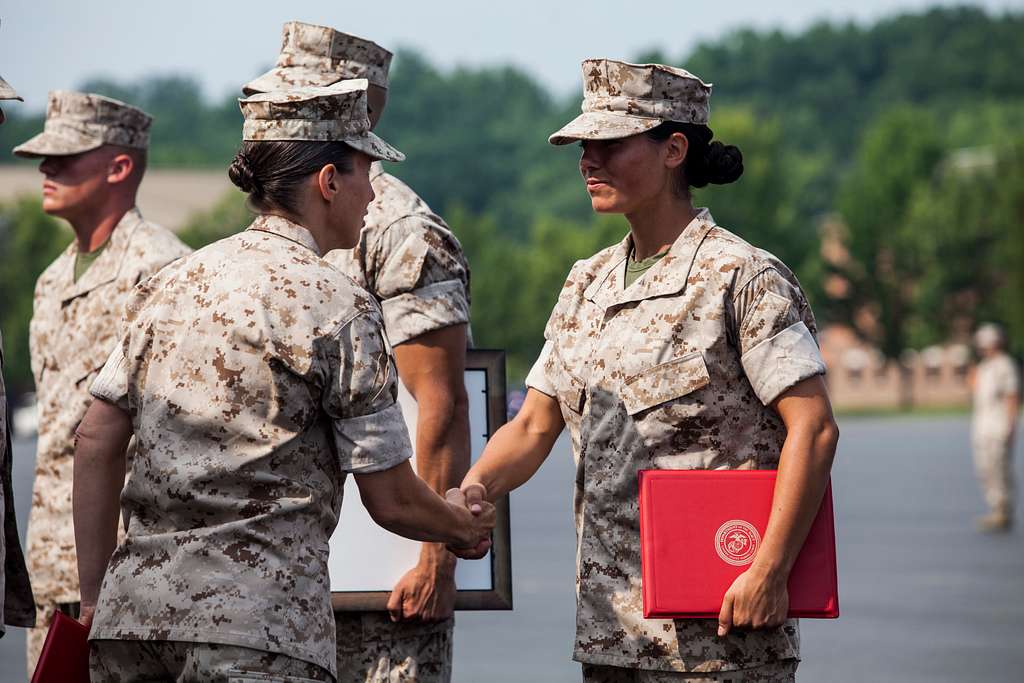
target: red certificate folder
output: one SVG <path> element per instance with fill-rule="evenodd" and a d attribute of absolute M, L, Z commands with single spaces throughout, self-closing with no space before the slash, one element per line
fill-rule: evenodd
<path fill-rule="evenodd" d="M 771 508 L 776 474 L 775 470 L 688 470 L 684 471 L 646 470 L 639 472 L 639 492 L 643 604 L 644 618 L 718 618 L 724 595 L 732 583 L 753 561 L 765 532 Z M 790 617 L 835 618 L 839 615 L 833 508 L 829 483 L 817 515 L 788 580 Z"/>
<path fill-rule="evenodd" d="M 54 613 L 31 683 L 89 683 L 88 658 L 89 660 L 88 629 L 78 621 L 58 611 Z"/>

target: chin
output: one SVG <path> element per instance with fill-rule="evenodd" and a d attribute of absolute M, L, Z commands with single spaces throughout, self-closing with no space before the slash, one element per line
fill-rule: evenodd
<path fill-rule="evenodd" d="M 43 198 L 41 206 L 43 212 L 49 215 L 55 215 L 59 216 L 63 208 L 63 204 L 61 202 L 46 198 Z"/>
<path fill-rule="evenodd" d="M 592 198 L 592 210 L 597 213 L 624 213 L 614 202 L 599 198 Z"/>

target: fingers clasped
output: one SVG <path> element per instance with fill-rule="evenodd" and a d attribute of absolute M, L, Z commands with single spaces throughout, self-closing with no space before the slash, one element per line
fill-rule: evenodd
<path fill-rule="evenodd" d="M 496 508 L 486 500 L 486 489 L 481 483 L 467 485 L 462 488 L 453 488 L 446 491 L 445 498 L 448 503 L 459 510 L 463 528 L 459 532 L 465 543 L 458 546 L 448 545 L 448 550 L 461 559 L 479 559 L 485 556 L 491 547 L 491 534 L 496 522 Z"/>

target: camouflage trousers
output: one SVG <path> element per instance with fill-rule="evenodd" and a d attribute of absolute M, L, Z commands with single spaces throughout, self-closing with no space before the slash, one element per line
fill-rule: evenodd
<path fill-rule="evenodd" d="M 452 672 L 452 654 L 454 619 L 435 623 L 391 622 L 387 613 L 373 612 L 335 612 L 336 623 L 338 683 L 450 683 Z"/>
<path fill-rule="evenodd" d="M 237 646 L 176 641 L 98 640 L 91 642 L 90 663 L 90 680 L 108 683 L 123 683 L 159 681 L 173 681 L 177 683 L 239 683 L 260 681 L 266 683 L 301 683 L 333 680 L 329 672 L 315 664 L 281 654 Z"/>
<path fill-rule="evenodd" d="M 76 620 L 79 616 L 80 603 L 76 602 L 56 605 L 37 605 L 37 612 L 36 627 L 26 630 L 26 668 L 30 679 L 42 650 L 49 627 L 55 612 L 60 611 Z"/>
<path fill-rule="evenodd" d="M 799 660 L 788 659 L 748 669 L 704 673 L 659 671 L 621 668 L 621 667 L 582 664 L 583 683 L 793 683 Z"/>
<path fill-rule="evenodd" d="M 1014 489 L 1011 442 L 1005 438 L 984 438 L 976 437 L 973 441 L 973 452 L 975 469 L 987 504 L 995 512 L 1011 515 L 1014 507 Z"/>

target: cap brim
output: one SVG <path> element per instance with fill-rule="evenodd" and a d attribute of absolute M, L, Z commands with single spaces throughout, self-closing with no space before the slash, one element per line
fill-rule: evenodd
<path fill-rule="evenodd" d="M 594 111 L 583 113 L 548 138 L 549 142 L 554 145 L 563 145 L 582 140 L 604 140 L 624 138 L 651 130 L 661 124 L 663 120 L 605 111 Z"/>
<path fill-rule="evenodd" d="M 0 100 L 14 100 L 23 101 L 23 98 L 19 96 L 16 92 L 7 82 L 0 78 Z"/>
<path fill-rule="evenodd" d="M 293 90 L 297 88 L 308 87 L 322 87 L 334 84 L 343 79 L 339 74 L 331 72 L 324 72 L 298 67 L 276 67 L 245 84 L 242 88 L 243 93 L 247 96 L 259 93 Z"/>
<path fill-rule="evenodd" d="M 104 142 L 100 140 L 77 139 L 65 136 L 49 131 L 45 131 L 13 149 L 13 153 L 17 156 L 25 158 L 33 158 L 49 156 L 68 156 L 93 150 L 103 146 Z"/>
<path fill-rule="evenodd" d="M 374 159 L 395 162 L 399 162 L 405 160 L 405 155 L 378 136 L 371 132 L 369 132 L 364 135 L 357 138 L 344 139 L 346 143 L 353 148 L 362 152 Z"/>

